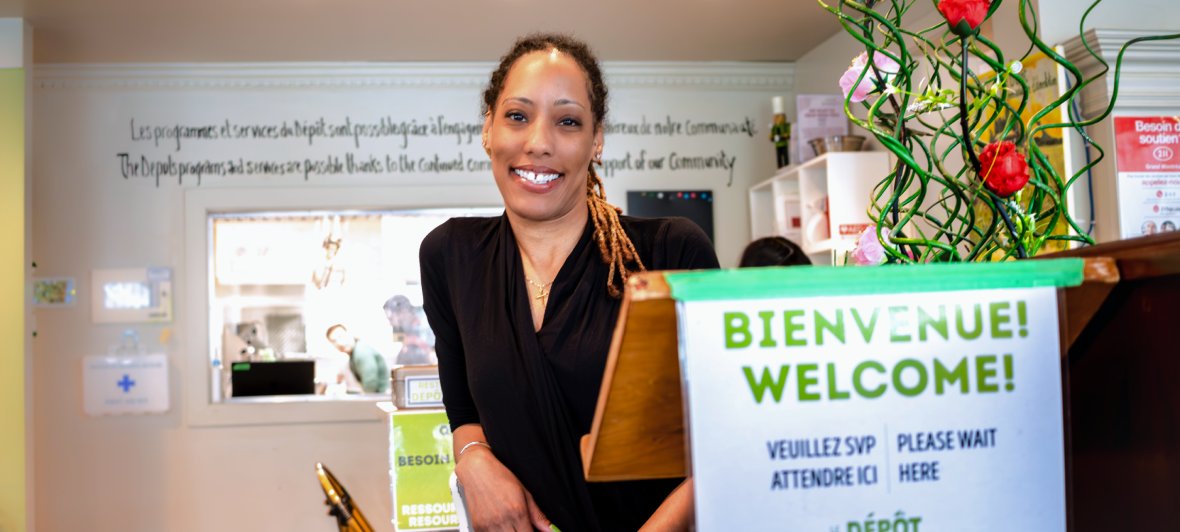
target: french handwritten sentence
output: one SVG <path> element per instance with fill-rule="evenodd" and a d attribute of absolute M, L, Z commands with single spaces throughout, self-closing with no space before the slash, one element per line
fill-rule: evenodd
<path fill-rule="evenodd" d="M 443 115 L 425 119 L 398 120 L 388 116 L 372 121 L 356 121 L 347 116 L 340 121 L 331 121 L 322 117 L 317 119 L 282 121 L 278 123 L 239 123 L 226 119 L 216 123 L 194 124 L 152 124 L 130 119 L 130 139 L 134 142 L 152 143 L 156 147 L 165 146 L 179 152 L 185 143 L 195 141 L 256 140 L 305 140 L 309 146 L 322 139 L 351 139 L 354 148 L 360 148 L 362 139 L 368 140 L 400 138 L 400 149 L 407 149 L 411 138 L 442 137 L 453 137 L 457 145 L 470 144 L 481 135 L 483 122 L 450 121 Z M 649 122 L 644 114 L 638 122 L 608 122 L 603 130 L 605 135 L 662 136 L 743 135 L 752 138 L 757 132 L 753 120 L 747 117 L 740 121 L 727 122 L 683 120 L 674 120 L 669 115 L 662 121 Z"/>

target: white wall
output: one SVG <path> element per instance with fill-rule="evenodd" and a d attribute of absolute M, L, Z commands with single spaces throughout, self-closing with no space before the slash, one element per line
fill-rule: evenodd
<path fill-rule="evenodd" d="M 1174 0 L 1105 0 L 1093 10 L 1087 20 L 1087 29 L 1093 28 L 1158 31 L 1180 31 L 1180 5 Z M 1052 44 L 1063 44 L 1068 40 L 1079 35 L 1079 23 L 1082 15 L 1094 0 L 1038 0 L 1040 5 L 1041 36 L 1046 42 Z"/>
<path fill-rule="evenodd" d="M 231 196 L 239 207 L 268 206 L 283 197 L 322 198 L 323 206 L 366 203 L 382 208 L 382 198 L 397 197 L 398 205 L 448 206 L 447 190 L 465 190 L 466 200 L 494 206 L 499 200 L 486 172 L 313 176 L 204 176 L 199 186 L 195 177 L 123 177 L 118 154 L 168 161 L 247 159 L 297 160 L 355 153 L 362 156 L 456 154 L 483 159 L 477 134 L 472 145 L 452 137 L 412 139 L 404 151 L 396 139 L 338 139 L 212 142 L 185 139 L 180 146 L 131 139 L 131 120 L 147 125 L 262 123 L 323 117 L 327 120 L 424 119 L 443 113 L 449 121 L 478 122 L 478 95 L 491 65 L 248 65 L 48 66 L 38 69 L 34 133 L 34 253 L 39 275 L 76 277 L 80 294 L 77 307 L 39 311 L 35 356 L 38 528 L 44 531 L 87 530 L 197 531 L 328 530 L 333 526 L 312 473 L 314 463 L 321 460 L 337 474 L 378 529 L 387 529 L 391 517 L 386 430 L 374 406 L 369 420 L 318 423 L 250 421 L 199 407 L 208 394 L 200 385 L 207 358 L 207 332 L 190 326 L 204 307 L 200 272 L 187 272 L 194 236 L 203 235 L 202 220 L 186 220 L 186 197 Z M 773 173 L 774 151 L 765 134 L 773 94 L 793 100 L 791 66 L 786 64 L 610 64 L 613 118 L 617 122 L 715 122 L 754 123 L 755 135 L 608 135 L 604 159 L 678 154 L 736 156 L 732 186 L 725 170 L 620 170 L 605 179 L 609 200 L 623 206 L 627 189 L 713 189 L 717 248 L 723 265 L 734 265 L 749 236 L 746 188 Z M 177 289 L 170 340 L 159 343 L 163 325 L 134 325 L 149 349 L 170 354 L 172 411 L 160 416 L 90 419 L 81 413 L 80 360 L 84 355 L 104 353 L 126 327 L 90 324 L 88 273 L 94 268 L 172 266 Z"/>

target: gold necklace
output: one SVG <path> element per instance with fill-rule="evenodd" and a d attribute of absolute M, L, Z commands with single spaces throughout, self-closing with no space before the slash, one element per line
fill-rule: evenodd
<path fill-rule="evenodd" d="M 548 296 L 549 292 L 544 292 L 544 287 L 551 285 L 553 281 L 546 283 L 539 284 L 534 282 L 526 276 L 526 281 L 531 285 L 535 286 L 538 291 L 538 295 L 534 297 L 535 299 L 542 300 Z"/>

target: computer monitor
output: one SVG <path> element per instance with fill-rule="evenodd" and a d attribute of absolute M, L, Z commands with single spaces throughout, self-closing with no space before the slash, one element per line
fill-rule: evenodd
<path fill-rule="evenodd" d="M 714 241 L 713 226 L 713 194 L 711 190 L 665 191 L 627 191 L 627 215 L 644 218 L 683 217 L 695 222 L 705 233 L 712 243 Z"/>
<path fill-rule="evenodd" d="M 238 397 L 315 394 L 315 362 L 311 360 L 299 360 L 297 361 L 250 362 L 237 362 L 232 364 L 232 396 Z"/>

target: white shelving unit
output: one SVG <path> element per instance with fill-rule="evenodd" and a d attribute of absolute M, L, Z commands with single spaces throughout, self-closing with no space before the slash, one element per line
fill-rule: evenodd
<path fill-rule="evenodd" d="M 890 159 L 887 152 L 840 152 L 826 154 L 801 164 L 785 167 L 769 179 L 749 188 L 752 238 L 756 239 L 771 236 L 783 236 L 799 244 L 816 265 L 832 265 L 835 255 L 851 250 L 859 233 L 871 222 L 866 213 L 873 187 L 890 172 Z M 826 199 L 827 216 L 823 208 Z"/>

